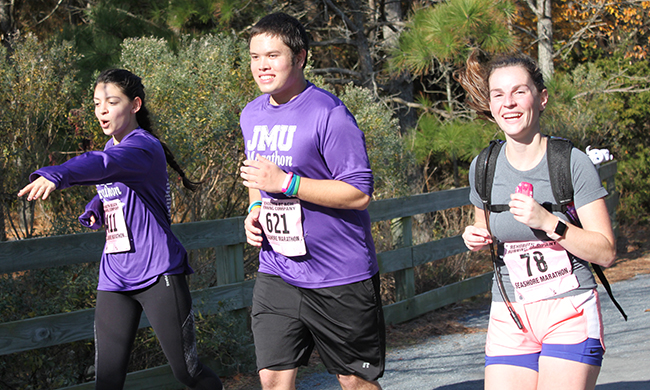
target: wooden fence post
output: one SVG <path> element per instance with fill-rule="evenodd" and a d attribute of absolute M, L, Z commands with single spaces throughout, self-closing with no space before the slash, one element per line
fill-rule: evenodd
<path fill-rule="evenodd" d="M 217 273 L 217 286 L 245 281 L 244 264 L 244 244 L 240 243 L 232 245 L 222 246 L 215 248 L 215 257 Z M 244 308 L 232 311 L 234 317 L 242 328 L 248 326 L 248 310 Z"/>
<path fill-rule="evenodd" d="M 393 247 L 395 249 L 412 246 L 412 216 L 396 218 L 391 220 L 391 232 Z M 415 296 L 415 289 L 414 270 L 413 267 L 394 272 L 395 286 L 395 298 L 396 302 L 411 298 Z"/>
<path fill-rule="evenodd" d="M 215 257 L 217 273 L 217 284 L 218 286 L 245 281 L 244 262 L 244 243 L 215 247 Z M 235 329 L 242 330 L 246 329 L 250 330 L 249 313 L 247 307 L 229 311 L 229 314 L 236 325 Z M 205 363 L 213 368 L 220 375 L 228 375 L 233 374 L 232 369 L 225 371 L 217 362 L 207 361 Z M 250 348 L 250 352 L 254 354 L 254 349 Z"/>
<path fill-rule="evenodd" d="M 221 285 L 244 281 L 244 267 L 243 260 L 244 244 L 239 244 L 215 247 L 215 257 L 217 273 L 217 285 Z"/>

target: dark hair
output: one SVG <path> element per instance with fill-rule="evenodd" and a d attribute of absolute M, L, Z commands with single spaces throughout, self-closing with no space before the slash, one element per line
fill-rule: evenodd
<path fill-rule="evenodd" d="M 546 89 L 541 70 L 535 60 L 528 56 L 523 54 L 499 55 L 491 59 L 483 52 L 477 49 L 471 53 L 466 62 L 466 66 L 454 73 L 454 77 L 461 85 L 467 93 L 468 97 L 466 101 L 469 106 L 476 111 L 479 116 L 490 121 L 494 121 L 489 104 L 490 100 L 489 91 L 489 78 L 496 69 L 514 66 L 519 66 L 526 70 L 530 76 L 538 92 L 540 92 Z"/>
<path fill-rule="evenodd" d="M 307 54 L 309 50 L 309 39 L 306 31 L 302 24 L 295 18 L 287 14 L 279 12 L 267 15 L 258 21 L 252 28 L 250 33 L 248 42 L 249 46 L 252 38 L 258 35 L 267 34 L 273 37 L 278 37 L 286 45 L 290 48 L 294 59 L 304 48 L 305 52 L 305 61 L 303 64 L 303 70 L 306 65 Z"/>
<path fill-rule="evenodd" d="M 135 114 L 138 125 L 159 140 L 164 150 L 166 161 L 181 177 L 184 187 L 194 192 L 201 183 L 189 180 L 183 170 L 176 161 L 174 156 L 167 144 L 158 137 L 152 130 L 149 112 L 145 103 L 145 93 L 141 78 L 129 71 L 124 69 L 109 69 L 102 72 L 98 77 L 94 85 L 95 89 L 98 84 L 112 84 L 119 88 L 131 102 L 137 97 L 142 101 L 139 111 Z"/>

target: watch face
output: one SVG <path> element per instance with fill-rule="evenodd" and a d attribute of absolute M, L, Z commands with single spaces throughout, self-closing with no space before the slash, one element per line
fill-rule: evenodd
<path fill-rule="evenodd" d="M 565 224 L 563 220 L 559 219 L 555 229 L 554 233 L 561 237 L 564 236 L 565 233 L 567 229 L 567 225 Z"/>

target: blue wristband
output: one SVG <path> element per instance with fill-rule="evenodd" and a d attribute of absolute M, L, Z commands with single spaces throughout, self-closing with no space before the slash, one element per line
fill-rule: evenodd
<path fill-rule="evenodd" d="M 262 202 L 258 200 L 254 202 L 249 205 L 248 210 L 247 212 L 250 213 L 253 209 L 257 207 L 261 207 L 262 206 Z"/>

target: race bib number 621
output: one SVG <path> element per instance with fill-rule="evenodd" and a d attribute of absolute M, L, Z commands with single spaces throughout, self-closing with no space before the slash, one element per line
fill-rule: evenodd
<path fill-rule="evenodd" d="M 275 251 L 286 256 L 301 256 L 306 254 L 306 248 L 303 234 L 302 223 L 302 215 L 300 203 L 299 199 L 270 199 L 266 198 L 262 200 L 262 207 L 260 212 L 259 221 L 270 244 Z"/>

